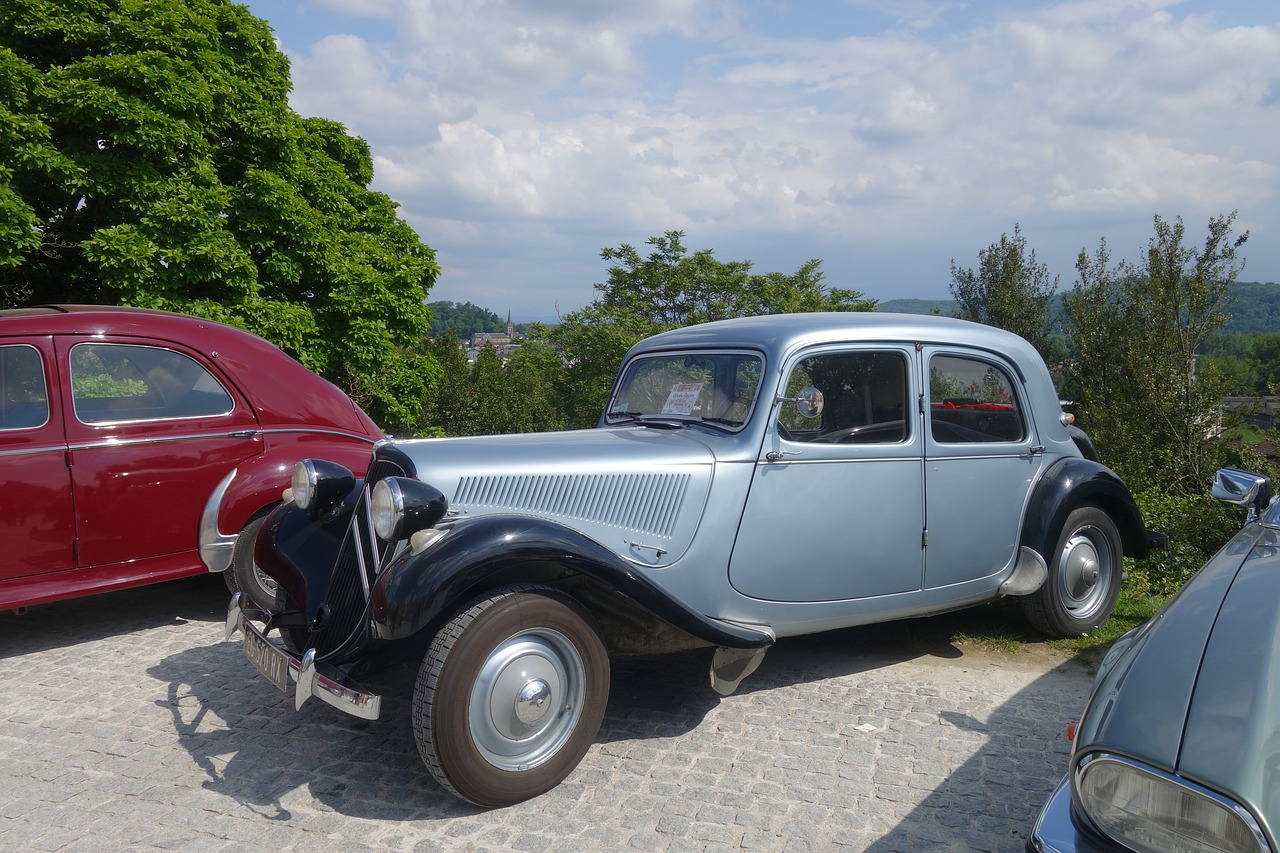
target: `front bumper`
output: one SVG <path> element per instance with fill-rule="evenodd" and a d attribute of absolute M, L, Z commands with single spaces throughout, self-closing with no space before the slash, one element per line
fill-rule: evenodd
<path fill-rule="evenodd" d="M 230 639 L 237 631 L 244 632 L 244 654 L 266 678 L 287 694 L 289 680 L 295 683 L 294 698 L 295 709 L 300 709 L 306 700 L 313 696 L 345 713 L 366 720 L 379 719 L 381 697 L 348 683 L 341 673 L 315 660 L 315 649 L 308 649 L 300 658 L 271 641 L 256 622 L 267 622 L 269 615 L 259 610 L 242 607 L 242 593 L 235 593 L 228 604 L 225 638 Z"/>
<path fill-rule="evenodd" d="M 1036 819 L 1031 834 L 1026 843 L 1027 853 L 1114 853 L 1125 849 L 1118 846 L 1104 845 L 1077 829 L 1071 817 L 1071 801 L 1069 781 L 1065 776 L 1059 783 Z"/>

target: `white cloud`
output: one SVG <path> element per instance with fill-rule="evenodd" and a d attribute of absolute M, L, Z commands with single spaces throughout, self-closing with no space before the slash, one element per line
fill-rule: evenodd
<path fill-rule="evenodd" d="M 850 2 L 883 13 L 885 30 L 866 34 L 872 17 L 845 31 L 806 31 L 797 10 L 782 34 L 755 23 L 786 8 L 744 2 L 515 0 L 324 0 L 323 7 L 350 15 L 344 33 L 298 45 L 276 25 L 293 62 L 296 109 L 342 121 L 374 147 L 377 187 L 400 201 L 410 222 L 439 253 L 445 272 L 435 294 L 479 302 L 459 291 L 521 296 L 530 313 L 590 297 L 590 284 L 603 278 L 598 249 L 683 227 L 693 248 L 741 245 L 758 269 L 791 269 L 811 257 L 824 258 L 830 281 L 851 285 L 914 275 L 896 295 L 945 296 L 950 258 L 966 259 L 1019 222 L 1041 256 L 1068 259 L 1063 278 L 1082 242 L 1142 245 L 1153 214 L 1185 217 L 1191 234 L 1213 215 L 1238 208 L 1254 230 L 1249 271 L 1280 279 L 1280 255 L 1259 237 L 1280 226 L 1280 118 L 1280 26 L 1218 26 L 1212 16 L 1188 14 L 1173 0 L 1015 5 L 990 14 L 961 4 Z M 360 18 L 377 18 L 393 35 L 360 34 Z M 1036 246 L 1036 232 L 1071 245 Z"/>

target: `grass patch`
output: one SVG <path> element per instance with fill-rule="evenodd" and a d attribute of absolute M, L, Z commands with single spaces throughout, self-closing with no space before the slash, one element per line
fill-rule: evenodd
<path fill-rule="evenodd" d="M 1043 637 L 1032 630 L 1022 615 L 1020 606 L 1008 601 L 1002 601 L 954 614 L 954 623 L 947 627 L 952 644 L 968 644 L 995 651 L 1006 653 L 1018 652 L 1026 643 L 1043 642 Z"/>
<path fill-rule="evenodd" d="M 1114 641 L 1130 630 L 1150 620 L 1167 599 L 1161 597 L 1141 594 L 1126 588 L 1122 588 L 1114 610 L 1108 621 L 1096 631 L 1086 637 L 1047 641 L 1051 646 L 1073 652 L 1077 660 L 1092 670 L 1096 668 Z"/>
<path fill-rule="evenodd" d="M 1080 663 L 1092 671 L 1096 668 L 1115 640 L 1132 629 L 1148 621 L 1166 600 L 1162 597 L 1146 595 L 1124 588 L 1107 623 L 1088 636 L 1051 641 L 1034 630 L 1026 620 L 1018 603 L 1009 599 L 932 618 L 928 621 L 954 645 L 971 645 L 997 652 L 1013 654 L 1028 646 L 1045 646 L 1068 652 Z"/>

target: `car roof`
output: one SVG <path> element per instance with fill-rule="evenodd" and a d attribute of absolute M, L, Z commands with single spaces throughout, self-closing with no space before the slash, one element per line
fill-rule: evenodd
<path fill-rule="evenodd" d="M 28 308 L 0 310 L 0 338 L 17 335 L 88 335 L 123 336 L 167 342 L 179 342 L 215 360 L 246 395 L 260 415 L 279 423 L 294 423 L 322 426 L 327 425 L 380 437 L 379 429 L 344 393 L 266 340 L 247 331 L 212 320 L 167 311 L 121 306 L 85 305 L 47 305 Z"/>
<path fill-rule="evenodd" d="M 1042 362 L 1036 350 L 1020 336 L 998 328 L 949 317 L 878 312 L 820 312 L 810 313 L 761 315 L 711 322 L 660 333 L 637 344 L 629 354 L 660 349 L 696 347 L 744 347 L 760 349 L 778 359 L 798 346 L 840 342 L 904 342 L 928 344 L 964 344 L 1003 353 L 1022 363 Z"/>
<path fill-rule="evenodd" d="M 218 322 L 168 311 L 122 306 L 90 305 L 42 305 L 28 308 L 0 310 L 0 328 L 3 334 L 120 334 L 181 339 L 181 333 L 203 328 L 212 336 L 233 338 L 251 334 Z"/>

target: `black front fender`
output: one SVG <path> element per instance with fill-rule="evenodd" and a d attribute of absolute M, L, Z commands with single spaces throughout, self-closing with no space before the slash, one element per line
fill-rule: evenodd
<path fill-rule="evenodd" d="M 464 604 L 469 594 L 493 586 L 497 577 L 507 582 L 520 576 L 520 568 L 528 565 L 555 566 L 565 575 L 581 575 L 611 588 L 657 616 L 698 639 L 717 646 L 746 649 L 764 648 L 774 641 L 770 631 L 709 618 L 693 610 L 640 573 L 633 566 L 597 542 L 562 525 L 542 519 L 519 516 L 485 516 L 460 522 L 418 554 L 407 551 L 399 555 L 379 576 L 372 591 L 372 614 L 375 633 L 384 640 L 407 639 Z"/>
<path fill-rule="evenodd" d="M 255 541 L 254 558 L 257 567 L 274 579 L 306 615 L 308 624 L 314 624 L 328 589 L 333 570 L 363 484 L 359 479 L 354 488 L 335 506 L 319 514 L 306 511 L 289 502 L 281 504 L 267 517 Z"/>
<path fill-rule="evenodd" d="M 1073 509 L 1083 504 L 1097 505 L 1111 517 L 1120 532 L 1125 556 L 1139 558 L 1149 556 L 1152 540 L 1144 525 L 1140 510 L 1127 486 L 1112 470 L 1093 460 L 1072 457 L 1063 459 L 1051 466 L 1034 486 L 1023 527 L 1021 544 L 1035 550 L 1047 560 L 1052 559 L 1057 540 L 1068 515 Z"/>

